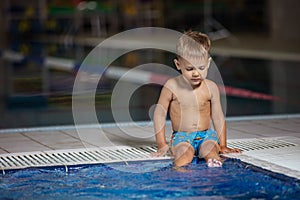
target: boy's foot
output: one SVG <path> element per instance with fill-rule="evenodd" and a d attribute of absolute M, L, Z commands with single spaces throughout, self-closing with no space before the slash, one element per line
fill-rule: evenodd
<path fill-rule="evenodd" d="M 207 160 L 207 163 L 208 167 L 222 167 L 222 164 L 224 164 L 220 161 L 216 159 L 211 159 L 211 158 Z"/>

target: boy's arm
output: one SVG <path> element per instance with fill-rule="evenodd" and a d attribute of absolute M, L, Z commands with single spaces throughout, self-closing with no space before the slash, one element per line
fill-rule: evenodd
<path fill-rule="evenodd" d="M 226 137 L 226 125 L 224 115 L 222 109 L 220 100 L 220 96 L 218 88 L 216 84 L 210 81 L 208 84 L 210 86 L 208 87 L 211 95 L 211 114 L 212 120 L 215 130 L 218 134 L 220 142 L 220 147 L 227 146 Z"/>
<path fill-rule="evenodd" d="M 165 136 L 165 127 L 166 117 L 169 106 L 172 99 L 172 92 L 168 89 L 167 85 L 168 81 L 164 87 L 163 87 L 157 104 L 154 113 L 154 128 L 155 132 L 156 142 L 158 146 L 158 151 L 152 155 L 156 156 L 162 156 L 166 154 L 169 149 Z"/>
<path fill-rule="evenodd" d="M 242 152 L 238 149 L 232 149 L 227 147 L 227 142 L 226 127 L 226 123 L 224 115 L 222 109 L 220 98 L 219 90 L 217 86 L 214 82 L 211 81 L 210 80 L 208 89 L 209 88 L 211 95 L 211 115 L 214 127 L 219 137 L 220 143 L 220 149 L 221 153 L 228 153 L 235 152 L 239 153 Z"/>

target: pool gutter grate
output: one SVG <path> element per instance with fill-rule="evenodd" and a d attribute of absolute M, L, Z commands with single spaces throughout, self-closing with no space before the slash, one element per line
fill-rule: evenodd
<path fill-rule="evenodd" d="M 0 168 L 4 173 L 4 170 L 17 169 L 21 169 L 31 167 L 61 166 L 65 166 L 85 164 L 95 164 L 104 163 L 123 162 L 145 160 L 153 160 L 170 159 L 170 156 L 160 157 L 155 158 L 150 156 L 151 152 L 156 152 L 157 148 L 153 146 L 142 146 L 138 147 L 124 146 L 117 146 L 113 147 L 93 148 L 66 150 L 58 150 L 35 152 L 10 153 L 6 154 L 0 154 Z M 253 139 L 237 139 L 228 141 L 228 146 L 234 148 L 238 148 L 246 152 L 258 151 L 268 149 L 277 149 L 293 147 L 298 145 L 284 140 L 284 138 L 257 138 Z"/>
<path fill-rule="evenodd" d="M 155 158 L 150 155 L 151 153 L 156 151 L 156 147 L 152 147 L 146 146 L 138 147 L 118 146 L 120 147 L 101 148 L 66 150 L 58 150 L 39 152 L 28 152 L 16 153 L 0 154 L 0 167 L 2 171 L 7 170 L 16 169 L 20 169 L 32 167 L 60 166 L 65 166 L 85 164 L 95 164 L 104 163 L 123 162 L 145 160 L 154 160 L 171 159 L 168 156 Z"/>
<path fill-rule="evenodd" d="M 242 150 L 243 151 L 253 151 L 269 149 L 274 149 L 290 147 L 298 146 L 299 145 L 289 142 L 285 141 L 284 138 L 280 137 L 276 137 L 272 138 L 265 138 L 245 139 L 236 139 L 228 141 L 228 147 L 234 148 L 238 148 Z"/>

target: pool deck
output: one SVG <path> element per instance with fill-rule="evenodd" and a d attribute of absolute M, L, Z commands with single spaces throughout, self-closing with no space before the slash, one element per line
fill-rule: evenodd
<path fill-rule="evenodd" d="M 153 133 L 152 125 L 146 123 L 142 126 L 136 126 L 124 123 L 117 126 L 114 124 L 105 124 L 100 127 L 96 125 L 86 125 L 78 126 L 77 129 L 73 126 L 47 127 L 0 130 L 0 156 L 19 153 L 30 152 L 58 151 L 72 149 L 126 146 L 138 146 L 146 145 L 151 146 L 155 145 L 155 141 Z M 248 142 L 251 150 L 243 152 L 241 155 L 232 154 L 231 156 L 273 171 L 281 173 L 300 179 L 300 115 L 295 114 L 293 115 L 278 115 L 264 116 L 242 117 L 231 117 L 227 118 L 227 132 L 228 144 L 234 146 L 240 143 L 243 145 Z M 259 145 L 264 146 L 264 138 L 267 144 L 268 139 L 273 139 L 278 143 L 276 147 L 261 148 Z M 166 126 L 167 138 L 171 132 L 170 124 Z M 284 144 L 280 143 L 282 140 Z"/>

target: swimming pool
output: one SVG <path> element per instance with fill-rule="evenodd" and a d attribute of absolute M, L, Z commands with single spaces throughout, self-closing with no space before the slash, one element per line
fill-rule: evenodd
<path fill-rule="evenodd" d="M 179 170 L 173 168 L 172 161 L 168 160 L 158 161 L 144 161 L 125 163 L 115 163 L 107 165 L 103 164 L 76 166 L 70 167 L 68 172 L 62 167 L 40 168 L 30 168 L 22 170 L 13 170 L 0 177 L 0 199 L 175 199 L 252 199 L 297 199 L 300 195 L 300 180 L 271 172 L 244 163 L 236 159 L 226 159 L 222 168 L 208 168 L 203 160 L 196 160 L 191 164 Z"/>

